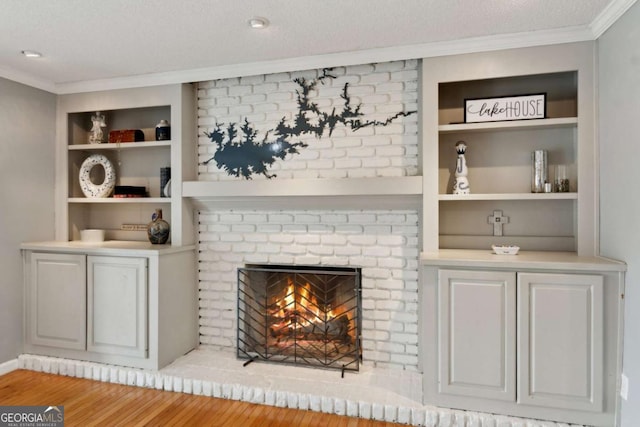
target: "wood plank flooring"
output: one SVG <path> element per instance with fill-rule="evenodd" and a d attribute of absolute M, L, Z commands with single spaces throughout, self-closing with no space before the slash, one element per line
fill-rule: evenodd
<path fill-rule="evenodd" d="M 84 379 L 23 370 L 16 370 L 0 377 L 0 406 L 30 405 L 64 405 L 65 427 L 80 426 L 155 426 L 278 427 L 283 426 L 316 427 L 392 427 L 398 424 L 333 415 L 316 412 L 252 404 L 244 402 L 108 383 Z"/>

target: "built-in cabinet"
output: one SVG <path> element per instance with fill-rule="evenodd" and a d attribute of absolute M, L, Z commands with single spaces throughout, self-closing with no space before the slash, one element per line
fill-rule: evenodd
<path fill-rule="evenodd" d="M 557 408 L 601 412 L 603 407 L 603 331 L 605 326 L 603 312 L 603 294 L 604 278 L 603 274 L 527 273 L 517 273 L 518 315 L 517 346 L 518 364 L 518 402 L 522 404 Z M 608 285 L 616 289 L 621 284 L 613 282 Z"/>
<path fill-rule="evenodd" d="M 619 397 L 625 264 L 597 257 L 597 188 L 594 97 L 594 43 L 569 44 L 429 58 L 422 62 L 423 205 L 421 271 L 421 321 L 420 352 L 424 374 L 424 403 L 456 408 L 589 425 L 615 426 Z M 542 119 L 465 123 L 465 100 L 545 93 L 547 111 Z M 548 155 L 548 182 L 553 183 L 559 165 L 566 169 L 570 185 L 567 192 L 532 193 L 532 152 L 544 149 Z M 465 141 L 470 194 L 453 194 L 458 141 Z M 492 244 L 520 246 L 518 255 L 499 255 L 492 253 Z"/>
<path fill-rule="evenodd" d="M 148 330 L 147 319 L 148 306 L 147 299 L 147 270 L 148 259 L 139 257 L 89 256 L 87 260 L 87 350 L 107 354 L 118 354 L 143 358 L 147 356 L 147 334 Z"/>
<path fill-rule="evenodd" d="M 62 357 L 150 369 L 159 369 L 197 346 L 198 333 L 197 314 L 196 264 L 194 246 L 175 247 L 170 245 L 155 246 L 141 242 L 110 242 L 94 247 L 72 242 L 25 243 L 22 248 L 25 270 L 25 352 L 30 353 Z"/>
<path fill-rule="evenodd" d="M 588 425 L 613 426 L 618 399 L 617 386 L 621 365 L 620 354 L 624 273 L 624 264 L 595 257 L 582 257 L 569 253 L 530 252 L 508 257 L 477 250 L 442 250 L 437 254 L 423 255 L 421 274 L 422 287 L 421 308 L 422 318 L 421 352 L 425 374 L 424 403 L 455 408 L 493 412 Z"/>
<path fill-rule="evenodd" d="M 515 275 L 513 272 L 439 269 L 438 274 L 438 334 L 440 338 L 438 349 L 440 385 L 438 391 L 448 394 L 511 401 L 515 401 L 516 335 L 516 297 Z"/>
<path fill-rule="evenodd" d="M 173 85 L 64 95 L 58 96 L 56 139 L 56 241 L 22 244 L 25 276 L 25 352 L 158 370 L 198 345 L 195 234 L 195 220 L 192 205 L 182 194 L 182 182 L 196 177 L 195 98 L 193 84 Z M 87 197 L 80 187 L 80 170 L 85 159 L 96 154 L 106 157 L 101 165 L 113 166 L 116 186 L 145 187 L 144 197 Z M 147 238 L 146 227 L 156 209 L 162 209 L 163 217 L 171 226 L 170 242 L 165 245 L 152 245 Z M 110 131 L 136 131 L 143 136 L 134 142 L 108 142 Z M 91 141 L 92 116 L 104 115 L 103 142 Z M 105 230 L 105 241 L 81 241 L 81 232 L 87 229 Z M 171 127 L 171 139 L 156 138 L 156 125 L 166 119 Z M 97 186 L 105 180 L 105 167 L 95 167 L 90 170 L 90 181 Z M 166 192 L 161 189 L 161 168 L 171 168 L 171 180 Z"/>
<path fill-rule="evenodd" d="M 86 255 L 78 254 L 40 253 L 28 253 L 28 262 L 25 262 L 25 274 L 27 278 L 25 282 L 26 302 L 26 340 L 34 345 L 81 350 L 85 350 L 86 342 Z"/>

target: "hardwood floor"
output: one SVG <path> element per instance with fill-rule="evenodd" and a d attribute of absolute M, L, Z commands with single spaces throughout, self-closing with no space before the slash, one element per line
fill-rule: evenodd
<path fill-rule="evenodd" d="M 244 402 L 107 383 L 84 379 L 23 370 L 16 370 L 0 377 L 0 406 L 29 405 L 47 405 L 64 406 L 65 426 L 205 426 L 228 427 L 232 426 L 255 427 L 293 426 L 352 427 L 382 427 L 401 426 L 397 424 L 353 418 L 316 412 L 252 404 Z"/>

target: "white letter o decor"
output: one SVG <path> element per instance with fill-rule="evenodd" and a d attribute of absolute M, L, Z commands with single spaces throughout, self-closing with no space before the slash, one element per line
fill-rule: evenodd
<path fill-rule="evenodd" d="M 93 154 L 84 160 L 80 168 L 79 179 L 81 190 L 87 198 L 104 198 L 109 197 L 115 186 L 116 177 L 114 167 L 107 157 L 101 154 Z M 94 184 L 90 178 L 91 169 L 100 164 L 104 169 L 104 173 L 105 177 L 103 182 L 99 185 Z"/>

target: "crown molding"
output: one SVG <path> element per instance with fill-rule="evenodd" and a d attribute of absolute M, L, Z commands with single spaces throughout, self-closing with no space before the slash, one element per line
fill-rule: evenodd
<path fill-rule="evenodd" d="M 19 72 L 5 67 L 0 67 L 0 77 L 19 83 L 49 92 L 53 93 L 57 93 L 57 89 L 55 84 L 53 82 L 49 81 L 42 80 L 35 78 L 28 74 Z"/>
<path fill-rule="evenodd" d="M 629 8 L 635 4 L 637 0 L 613 0 L 592 22 L 589 26 L 593 36 L 593 40 L 597 39 L 626 12 Z"/>
<path fill-rule="evenodd" d="M 247 63 L 162 73 L 156 73 L 119 78 L 55 84 L 55 93 L 65 94 L 95 91 L 204 81 L 234 77 L 296 71 L 319 68 L 343 66 L 399 60 L 441 56 L 497 50 L 576 42 L 593 40 L 592 31 L 586 26 L 541 31 L 516 33 L 439 42 L 327 54 L 268 61 Z"/>
<path fill-rule="evenodd" d="M 420 44 L 335 53 L 277 60 L 227 65 L 195 69 L 130 76 L 117 78 L 61 83 L 55 83 L 38 79 L 26 74 L 0 67 L 0 76 L 21 83 L 56 94 L 66 94 L 115 89 L 122 89 L 204 81 L 218 79 L 331 67 L 355 65 L 360 64 L 442 56 L 557 44 L 596 40 L 628 10 L 638 0 L 613 0 L 589 25 L 549 30 L 506 34 Z"/>

